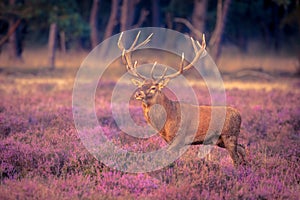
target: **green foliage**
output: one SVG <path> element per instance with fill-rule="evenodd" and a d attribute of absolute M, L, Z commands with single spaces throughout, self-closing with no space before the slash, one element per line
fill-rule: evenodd
<path fill-rule="evenodd" d="M 290 1 L 292 0 L 271 0 L 274 2 L 279 6 L 283 6 L 285 9 L 289 9 L 288 8 L 292 2 Z"/>
<path fill-rule="evenodd" d="M 53 0 L 48 1 L 42 0 L 36 0 L 41 4 L 35 4 L 36 6 L 35 8 L 37 17 L 41 16 L 45 16 L 47 18 L 46 22 L 47 26 L 52 23 L 57 23 L 59 31 L 63 31 L 66 33 L 67 39 L 68 40 L 76 39 L 77 38 L 86 35 L 88 35 L 89 27 L 87 23 L 83 20 L 79 12 L 78 11 L 78 5 L 76 1 L 70 0 L 59 1 Z"/>
<path fill-rule="evenodd" d="M 5 2 L 0 3 L 0 9 L 5 11 L 0 13 L 0 19 L 7 21 L 13 17 L 18 18 L 24 19 L 27 21 L 28 29 L 33 32 L 43 32 L 48 29 L 51 23 L 57 23 L 59 31 L 64 31 L 66 34 L 66 40 L 69 41 L 78 39 L 89 35 L 89 26 L 87 22 L 83 19 L 80 13 L 78 8 L 79 6 L 77 2 L 72 0 L 65 0 L 61 1 L 55 0 L 27 0 L 23 1 L 16 1 L 16 5 L 10 5 L 3 3 Z M 38 36 L 46 37 L 46 34 L 34 34 Z"/>
<path fill-rule="evenodd" d="M 4 1 L 1 1 L 0 4 L 0 11 L 1 9 L 0 15 L 0 19 L 4 20 L 8 20 L 14 17 L 21 15 L 23 15 L 25 7 L 24 4 L 17 1 L 15 4 L 16 5 L 11 5 Z"/>
<path fill-rule="evenodd" d="M 226 32 L 230 34 L 227 35 L 231 35 L 234 37 L 238 37 L 242 35 L 244 37 L 251 37 L 258 34 L 264 27 L 262 26 L 265 26 L 270 23 L 272 19 L 271 14 L 269 9 L 263 9 L 263 2 L 261 1 L 233 1 L 231 5 L 232 7 L 229 12 L 226 29 Z"/>
<path fill-rule="evenodd" d="M 247 41 L 256 40 L 267 41 L 271 44 L 284 45 L 287 41 L 280 43 L 285 38 L 294 38 L 300 42 L 300 15 L 299 0 L 255 0 L 251 1 L 247 0 L 232 0 L 229 9 L 223 38 L 233 44 L 243 47 Z M 9 0 L 0 0 L 0 36 L 7 34 L 8 24 L 9 20 L 21 18 L 25 20 L 28 32 L 25 39 L 31 43 L 41 41 L 45 42 L 47 40 L 49 25 L 54 22 L 57 23 L 59 31 L 64 31 L 66 36 L 67 43 L 80 41 L 84 43 L 88 43 L 90 29 L 89 24 L 89 20 L 92 4 L 92 0 L 80 1 L 82 0 L 15 0 L 15 5 L 9 5 Z M 165 23 L 166 11 L 174 17 L 182 17 L 190 20 L 194 9 L 194 0 L 160 0 L 160 21 Z M 102 0 L 99 2 L 98 21 L 97 26 L 100 38 L 103 36 L 110 15 L 111 5 L 111 0 Z M 215 26 L 217 13 L 217 0 L 207 1 L 206 32 L 208 36 L 213 32 Z M 150 14 L 146 21 L 147 26 L 151 26 L 152 5 L 150 1 L 144 0 L 140 0 L 138 5 L 135 9 L 136 22 L 139 16 L 140 10 L 143 8 L 149 10 Z M 119 22 L 117 20 L 116 33 L 118 29 Z M 119 7 L 123 3 L 120 1 Z"/>
<path fill-rule="evenodd" d="M 281 27 L 287 26 L 294 27 L 296 30 L 297 28 L 299 33 L 300 21 L 300 5 L 296 6 L 289 14 L 286 15 L 288 16 L 284 17 L 281 23 Z"/>
<path fill-rule="evenodd" d="M 192 13 L 193 5 L 194 0 L 184 0 L 186 1 L 178 0 L 171 0 L 169 4 L 165 9 L 165 11 L 172 13 L 174 16 L 183 17 L 187 17 Z"/>

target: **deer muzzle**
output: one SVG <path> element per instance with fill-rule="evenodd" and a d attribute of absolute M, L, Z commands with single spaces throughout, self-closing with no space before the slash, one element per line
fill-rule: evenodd
<path fill-rule="evenodd" d="M 142 91 L 137 91 L 135 94 L 135 99 L 140 100 L 144 100 L 146 96 L 144 92 Z"/>

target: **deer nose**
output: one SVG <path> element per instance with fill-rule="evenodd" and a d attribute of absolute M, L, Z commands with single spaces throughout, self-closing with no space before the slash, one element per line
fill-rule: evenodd
<path fill-rule="evenodd" d="M 137 100 L 141 100 L 145 98 L 145 96 L 144 92 L 140 91 L 139 91 L 135 93 L 135 97 Z"/>

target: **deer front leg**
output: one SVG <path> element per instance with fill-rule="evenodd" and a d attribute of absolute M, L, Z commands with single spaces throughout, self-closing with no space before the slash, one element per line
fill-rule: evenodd
<path fill-rule="evenodd" d="M 233 135 L 221 135 L 221 138 L 223 143 L 225 147 L 229 153 L 233 161 L 235 166 L 237 166 L 241 164 L 241 161 L 238 154 L 237 141 L 237 137 Z"/>
<path fill-rule="evenodd" d="M 183 134 L 178 134 L 180 135 L 176 135 L 174 139 L 168 143 L 171 145 L 167 148 L 170 149 L 180 152 L 178 151 L 182 150 L 180 149 L 186 146 L 185 141 L 185 135 Z"/>

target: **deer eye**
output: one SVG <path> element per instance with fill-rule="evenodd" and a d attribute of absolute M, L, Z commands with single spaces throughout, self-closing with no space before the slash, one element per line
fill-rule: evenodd
<path fill-rule="evenodd" d="M 150 87 L 150 91 L 148 92 L 153 93 L 156 91 L 156 87 L 155 86 L 151 86 L 153 87 Z"/>

